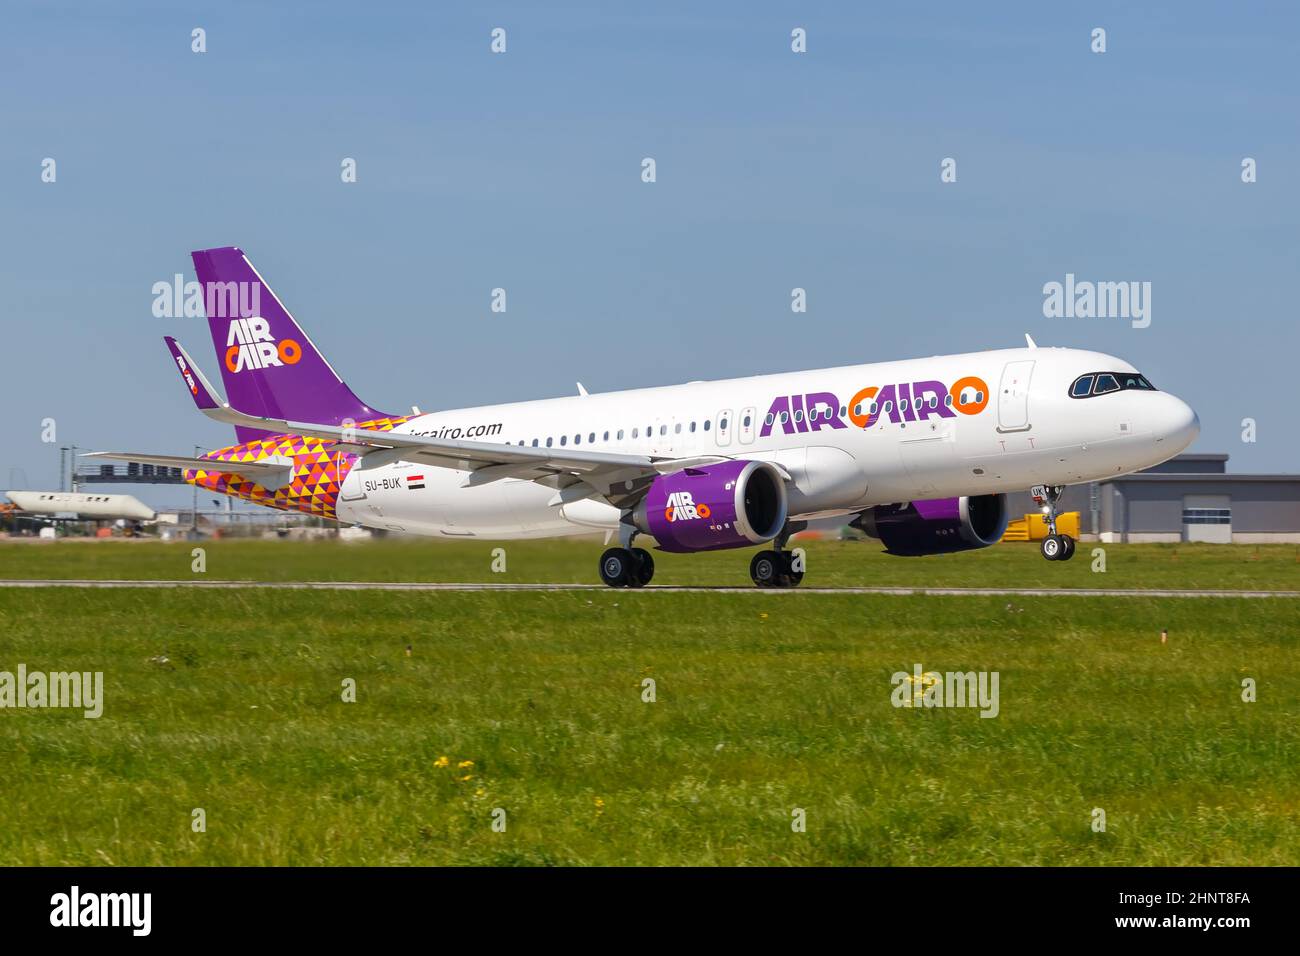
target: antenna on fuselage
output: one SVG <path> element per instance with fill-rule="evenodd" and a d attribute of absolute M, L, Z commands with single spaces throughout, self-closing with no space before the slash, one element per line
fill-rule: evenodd
<path fill-rule="evenodd" d="M 588 396 L 588 392 L 581 382 L 576 383 L 579 395 L 582 397 Z"/>
<path fill-rule="evenodd" d="M 1025 337 L 1028 348 L 1033 349 L 1037 348 L 1036 344 L 1029 333 L 1025 333 Z"/>

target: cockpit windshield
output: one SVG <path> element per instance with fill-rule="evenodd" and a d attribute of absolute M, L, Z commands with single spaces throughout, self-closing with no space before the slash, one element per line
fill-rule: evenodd
<path fill-rule="evenodd" d="M 1132 372 L 1094 372 L 1079 376 L 1072 384 L 1069 391 L 1070 396 L 1074 398 L 1084 398 L 1124 390 L 1138 390 L 1155 391 L 1154 387 L 1143 375 Z"/>

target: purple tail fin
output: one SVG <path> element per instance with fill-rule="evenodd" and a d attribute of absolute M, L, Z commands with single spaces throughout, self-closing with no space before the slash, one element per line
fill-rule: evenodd
<path fill-rule="evenodd" d="M 228 401 L 235 410 L 254 415 L 336 426 L 348 420 L 359 422 L 388 417 L 363 403 L 339 377 L 238 247 L 226 247 L 192 252 Z M 266 434 L 237 427 L 241 443 Z"/>

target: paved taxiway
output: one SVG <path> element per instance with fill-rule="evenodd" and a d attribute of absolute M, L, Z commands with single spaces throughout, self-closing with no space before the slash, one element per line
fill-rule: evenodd
<path fill-rule="evenodd" d="M 611 591 L 602 584 L 374 582 L 318 581 L 271 582 L 227 580 L 135 580 L 15 579 L 0 581 L 0 587 L 10 588 L 205 589 L 335 590 L 340 591 Z M 752 587 L 651 586 L 639 589 L 618 589 L 617 593 L 710 593 L 882 595 L 969 596 L 1023 596 L 1188 598 L 1205 597 L 1234 598 L 1300 598 L 1300 591 L 1193 589 L 1119 589 L 906 587 L 802 587 L 790 589 L 764 589 Z"/>

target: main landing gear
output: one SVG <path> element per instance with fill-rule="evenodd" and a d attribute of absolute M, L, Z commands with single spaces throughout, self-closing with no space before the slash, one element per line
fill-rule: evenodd
<path fill-rule="evenodd" d="M 1040 548 L 1042 556 L 1048 561 L 1061 561 L 1071 559 L 1075 553 L 1076 545 L 1075 539 L 1068 535 L 1058 533 L 1056 525 L 1057 507 L 1065 487 L 1037 485 L 1030 491 L 1034 501 L 1041 506 L 1045 506 L 1049 533 L 1042 541 Z"/>
<path fill-rule="evenodd" d="M 654 572 L 654 563 L 652 555 L 646 549 L 617 547 L 608 549 L 603 554 L 600 561 L 600 575 L 603 582 L 610 587 L 643 587 L 652 580 Z"/>
<path fill-rule="evenodd" d="M 784 547 L 791 534 L 805 525 L 801 522 L 798 528 L 787 524 L 774 540 L 775 550 L 764 550 L 755 555 L 751 562 L 750 569 L 751 580 L 760 588 L 793 588 L 800 584 L 804 576 L 804 569 L 801 558 L 797 558 L 792 552 L 785 551 Z"/>

